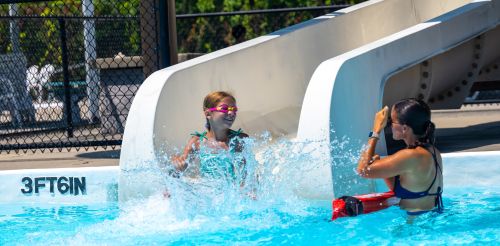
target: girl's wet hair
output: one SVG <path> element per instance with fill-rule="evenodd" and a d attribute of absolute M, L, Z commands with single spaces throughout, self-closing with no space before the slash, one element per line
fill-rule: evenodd
<path fill-rule="evenodd" d="M 435 128 L 435 124 L 431 120 L 431 112 L 430 107 L 423 101 L 418 99 L 411 98 L 407 99 L 404 99 L 397 102 L 393 106 L 397 116 L 398 123 L 404 124 L 408 126 L 412 129 L 414 134 L 418 136 L 418 141 L 423 144 L 424 143 L 434 144 L 435 140 L 434 135 Z"/>
<path fill-rule="evenodd" d="M 223 99 L 228 97 L 234 101 L 235 103 L 236 101 L 235 97 L 231 94 L 227 92 L 223 91 L 216 91 L 208 94 L 205 98 L 203 104 L 203 110 L 210 108 L 216 107 L 218 103 L 222 101 Z M 210 125 L 207 117 L 205 126 L 209 131 L 210 129 Z"/>

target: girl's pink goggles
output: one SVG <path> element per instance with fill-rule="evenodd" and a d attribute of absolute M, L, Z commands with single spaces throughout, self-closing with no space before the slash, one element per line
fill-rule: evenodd
<path fill-rule="evenodd" d="M 208 108 L 208 110 L 212 112 L 214 111 L 226 113 L 231 112 L 236 113 L 238 110 L 239 109 L 235 106 L 229 106 L 224 104 L 219 106 L 211 108 Z"/>

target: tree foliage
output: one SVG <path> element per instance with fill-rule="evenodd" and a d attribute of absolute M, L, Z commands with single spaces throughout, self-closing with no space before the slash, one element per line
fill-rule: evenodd
<path fill-rule="evenodd" d="M 41 66 L 48 64 L 62 65 L 61 34 L 62 36 L 60 19 L 65 21 L 66 43 L 68 47 L 68 57 L 70 66 L 81 64 L 84 60 L 84 45 L 83 26 L 84 18 L 63 18 L 67 17 L 82 17 L 82 0 L 62 0 L 58 1 L 51 1 L 19 3 L 17 14 L 21 19 L 10 19 L 4 18 L 0 19 L 0 53 L 12 52 L 13 48 L 10 38 L 10 23 L 16 23 L 19 29 L 19 39 L 23 53 L 27 54 L 28 64 Z M 130 55 L 140 55 L 140 32 L 138 14 L 140 0 L 93 0 L 94 5 L 95 27 L 96 50 L 98 57 L 108 57 L 113 56 L 120 52 Z M 0 4 L 0 16 L 9 17 L 8 4 Z M 130 17 L 117 19 L 103 18 L 98 17 L 113 17 L 111 16 Z M 22 18 L 22 16 L 39 16 L 48 18 Z"/>
<path fill-rule="evenodd" d="M 242 41 L 265 35 L 285 27 L 299 23 L 317 16 L 331 12 L 327 10 L 320 11 L 304 11 L 296 12 L 244 15 L 209 17 L 202 17 L 190 19 L 177 19 L 178 43 L 179 52 L 194 52 L 205 53 L 214 51 L 224 47 L 238 43 Z M 339 4 L 354 4 L 363 0 L 338 1 L 330 0 L 178 0 L 176 3 L 176 10 L 177 14 L 205 13 L 214 12 L 227 12 L 253 10 L 300 7 L 321 6 Z"/>
<path fill-rule="evenodd" d="M 177 19 L 178 44 L 179 52 L 207 53 L 253 38 L 270 33 L 277 30 L 313 18 L 331 11 L 304 11 L 296 12 L 189 18 Z M 29 65 L 36 65 L 53 64 L 61 66 L 62 60 L 60 18 L 51 17 L 82 16 L 82 0 L 58 0 L 56 1 L 28 2 L 18 3 L 18 16 L 43 16 L 52 18 L 31 18 L 15 19 L 20 31 L 19 36 L 22 51 L 27 55 Z M 139 14 L 141 0 L 92 0 L 95 7 L 95 14 L 98 18 L 95 22 L 95 32 L 97 57 L 111 57 L 121 52 L 127 55 L 141 55 L 141 35 L 156 35 L 148 33 L 141 33 Z M 331 0 L 175 0 L 177 15 L 185 14 L 219 12 L 225 12 L 298 7 L 319 6 L 360 2 L 363 0 L 336 1 Z M 68 57 L 70 65 L 82 63 L 84 59 L 83 19 L 71 18 L 64 19 L 66 27 L 66 36 L 69 53 Z M 2 18 L 0 22 L 0 53 L 12 52 L 9 25 L 14 19 Z M 8 9 L 9 4 L 0 4 L 0 16 L 9 16 Z M 102 18 L 101 17 L 119 16 L 123 18 L 118 19 Z"/>

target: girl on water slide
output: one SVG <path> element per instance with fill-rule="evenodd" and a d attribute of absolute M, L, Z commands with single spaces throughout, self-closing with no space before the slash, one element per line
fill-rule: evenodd
<path fill-rule="evenodd" d="M 229 93 L 222 91 L 217 91 L 209 94 L 205 97 L 203 104 L 203 112 L 206 119 L 206 130 L 202 132 L 194 132 L 180 155 L 177 155 L 172 158 L 173 165 L 178 173 L 184 172 L 187 168 L 196 168 L 200 176 L 206 178 L 224 178 L 240 182 L 242 187 L 246 175 L 245 164 L 245 158 L 241 154 L 244 149 L 244 139 L 249 136 L 240 129 L 237 131 L 230 129 L 236 119 L 238 109 L 236 105 L 236 98 Z"/>

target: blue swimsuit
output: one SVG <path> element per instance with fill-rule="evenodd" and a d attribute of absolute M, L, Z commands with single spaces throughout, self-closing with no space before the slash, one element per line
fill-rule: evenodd
<path fill-rule="evenodd" d="M 236 178 L 236 174 L 235 170 L 234 161 L 235 146 L 231 143 L 229 151 L 220 151 L 214 152 L 213 148 L 205 147 L 201 146 L 199 151 L 200 165 L 200 175 L 203 177 L 215 178 L 226 177 Z M 201 142 L 208 137 L 206 137 L 207 131 L 200 133 L 196 132 L 190 135 L 199 137 Z M 230 130 L 229 139 L 238 136 L 242 133 L 241 128 L 237 131 Z"/>
<path fill-rule="evenodd" d="M 435 202 L 435 206 L 437 206 L 437 209 L 431 210 L 432 211 L 442 212 L 444 207 L 442 200 L 442 188 L 439 186 L 436 193 L 428 193 L 433 186 L 437 178 L 438 169 L 442 174 L 442 171 L 437 160 L 435 153 L 431 152 L 434 160 L 436 172 L 435 171 L 435 176 L 432 182 L 429 187 L 425 191 L 419 192 L 413 192 L 406 189 L 401 185 L 400 180 L 400 175 L 395 176 L 394 191 L 396 197 L 403 199 L 416 199 L 428 196 L 436 196 Z M 423 214 L 429 211 L 420 211 L 412 212 L 408 211 L 407 214 L 410 215 L 418 215 Z"/>

